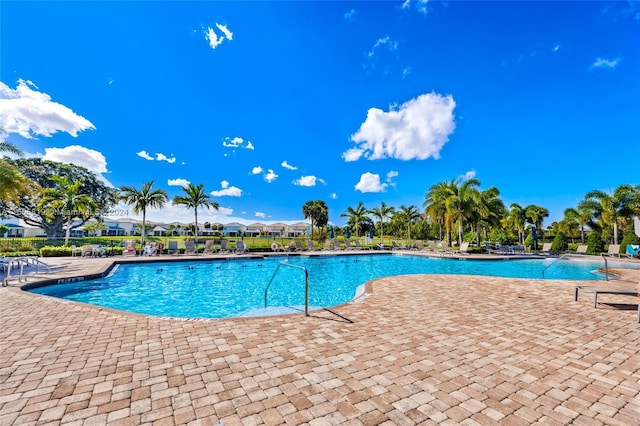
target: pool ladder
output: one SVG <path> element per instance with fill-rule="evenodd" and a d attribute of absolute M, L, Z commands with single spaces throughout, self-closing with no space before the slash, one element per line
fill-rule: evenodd
<path fill-rule="evenodd" d="M 302 266 L 290 264 L 286 262 L 279 262 L 264 292 L 264 307 L 267 308 L 267 297 L 269 288 L 281 266 L 286 266 L 295 268 L 303 270 L 305 274 L 305 316 L 309 316 L 308 309 L 308 288 L 309 290 L 308 281 L 308 272 L 306 268 Z"/>

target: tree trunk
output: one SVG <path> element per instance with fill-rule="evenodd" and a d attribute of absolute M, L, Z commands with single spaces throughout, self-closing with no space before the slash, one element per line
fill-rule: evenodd
<path fill-rule="evenodd" d="M 197 207 L 194 208 L 195 218 L 195 228 L 194 232 L 195 236 L 195 243 L 194 243 L 196 251 L 197 253 L 198 237 L 198 226 L 197 211 Z"/>
<path fill-rule="evenodd" d="M 71 217 L 70 215 L 67 221 L 65 236 L 65 246 L 69 245 L 68 244 L 69 239 L 70 235 Z"/>
<path fill-rule="evenodd" d="M 141 233 L 141 248 L 144 248 L 145 231 L 146 225 L 146 209 L 143 209 L 143 217 Z"/>
<path fill-rule="evenodd" d="M 618 231 L 617 222 L 617 218 L 615 218 L 613 224 L 614 244 L 618 245 Z"/>

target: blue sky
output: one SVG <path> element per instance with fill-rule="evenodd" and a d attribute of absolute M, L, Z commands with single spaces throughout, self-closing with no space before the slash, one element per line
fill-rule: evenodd
<path fill-rule="evenodd" d="M 84 165 L 113 186 L 140 185 L 152 179 L 172 197 L 181 193 L 181 182 L 202 183 L 222 209 L 198 214 L 200 220 L 247 223 L 302 220 L 301 207 L 306 201 L 322 199 L 329 205 L 330 221 L 342 226 L 346 209 L 362 201 L 368 209 L 381 204 L 422 206 L 427 188 L 438 182 L 472 175 L 481 181 L 481 189 L 497 186 L 505 203 L 538 204 L 551 210 L 545 225 L 562 218 L 563 209 L 577 205 L 587 191 L 640 183 L 640 4 L 636 2 L 203 2 L 0 2 L 0 124 L 7 132 L 5 138 L 33 156 Z M 153 220 L 190 222 L 193 213 L 170 205 L 147 215 Z"/>

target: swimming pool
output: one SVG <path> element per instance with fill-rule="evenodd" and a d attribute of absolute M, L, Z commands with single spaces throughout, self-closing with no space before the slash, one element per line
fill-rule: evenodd
<path fill-rule="evenodd" d="M 29 290 L 35 293 L 148 315 L 192 318 L 221 318 L 264 314 L 264 292 L 270 280 L 274 278 L 268 293 L 268 307 L 304 307 L 304 271 L 300 269 L 281 267 L 275 277 L 274 272 L 283 258 L 274 258 L 122 264 L 108 277 L 66 284 L 58 284 Z M 376 255 L 293 257 L 284 260 L 290 264 L 306 267 L 309 274 L 309 304 L 311 308 L 329 307 L 344 303 L 354 298 L 357 288 L 368 281 L 379 277 L 409 274 L 459 274 L 541 279 L 543 268 L 545 279 L 570 279 L 579 280 L 604 279 L 591 271 L 603 266 L 603 262 L 574 261 L 553 259 L 495 261 L 467 260 L 386 254 Z"/>

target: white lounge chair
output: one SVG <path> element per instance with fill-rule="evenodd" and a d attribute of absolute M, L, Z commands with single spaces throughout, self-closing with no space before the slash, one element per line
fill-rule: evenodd
<path fill-rule="evenodd" d="M 607 255 L 613 257 L 613 256 L 620 257 L 620 245 L 618 244 L 610 244 L 607 253 Z"/>
<path fill-rule="evenodd" d="M 540 252 L 541 253 L 551 254 L 551 251 L 552 243 L 543 243 L 543 246 Z"/>
<path fill-rule="evenodd" d="M 238 240 L 237 242 L 236 240 L 236 248 L 235 253 L 238 254 L 243 254 L 248 250 L 246 246 L 242 240 Z"/>
<path fill-rule="evenodd" d="M 169 242 L 168 240 L 167 254 L 177 254 L 179 253 L 178 248 L 178 242 L 174 240 L 170 240 Z"/>
<path fill-rule="evenodd" d="M 307 242 L 308 246 L 308 250 L 311 251 L 315 251 L 318 249 L 315 246 L 313 241 L 312 240 L 308 240 Z"/>
<path fill-rule="evenodd" d="M 214 254 L 216 251 L 214 244 L 214 240 L 206 240 L 205 245 L 203 252 L 203 254 L 207 255 L 208 254 Z"/>
<path fill-rule="evenodd" d="M 576 254 L 586 254 L 587 252 L 587 245 L 579 245 L 576 250 Z"/>
<path fill-rule="evenodd" d="M 186 240 L 185 243 L 185 255 L 190 255 L 188 254 L 194 255 L 196 254 L 195 243 L 193 240 Z"/>

